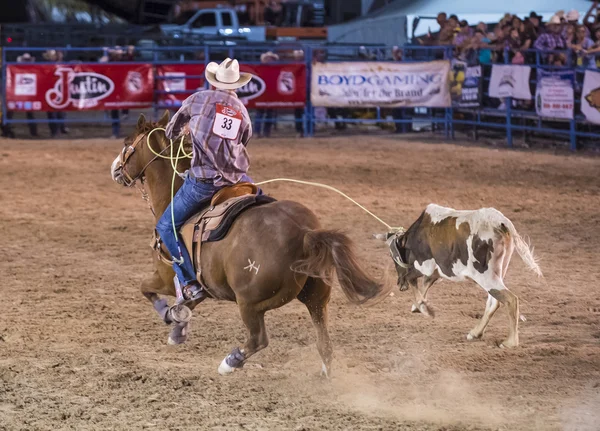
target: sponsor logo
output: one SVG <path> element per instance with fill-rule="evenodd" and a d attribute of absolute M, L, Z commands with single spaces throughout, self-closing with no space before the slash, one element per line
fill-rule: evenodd
<path fill-rule="evenodd" d="M 296 85 L 295 76 L 293 72 L 283 71 L 279 74 L 277 87 L 279 93 L 283 95 L 290 95 L 295 93 Z"/>
<path fill-rule="evenodd" d="M 237 114 L 237 112 L 229 108 L 230 107 L 223 106 L 221 112 L 223 114 L 227 116 L 236 116 Z"/>
<path fill-rule="evenodd" d="M 61 68 L 56 69 L 55 74 L 57 80 L 53 88 L 46 92 L 45 97 L 47 104 L 55 109 L 63 109 L 71 105 L 80 109 L 96 107 L 101 100 L 112 94 L 115 86 L 112 80 L 106 76 L 95 72 L 76 72 L 70 68 Z"/>
<path fill-rule="evenodd" d="M 133 94 L 138 94 L 142 92 L 144 87 L 143 84 L 143 79 L 141 73 L 137 72 L 133 72 L 129 71 L 126 80 L 126 85 L 129 92 Z"/>
<path fill-rule="evenodd" d="M 499 83 L 499 87 L 507 86 L 513 88 L 516 86 L 516 80 L 513 75 L 511 70 L 505 70 L 504 74 L 500 80 Z"/>
<path fill-rule="evenodd" d="M 372 75 L 341 75 L 337 74 L 325 75 L 318 75 L 318 85 L 343 86 L 355 86 L 368 85 L 380 87 L 385 86 L 420 85 L 438 84 L 442 82 L 444 76 L 440 73 L 415 73 L 413 74 L 383 75 L 374 74 Z"/>
<path fill-rule="evenodd" d="M 42 102 L 40 101 L 34 101 L 33 104 L 33 110 L 41 110 L 42 108 Z"/>
<path fill-rule="evenodd" d="M 239 98 L 246 101 L 254 99 L 260 96 L 264 93 L 266 89 L 266 85 L 264 81 L 259 77 L 253 74 L 252 75 L 252 80 L 242 87 L 236 90 L 236 92 Z"/>
<path fill-rule="evenodd" d="M 15 76 L 15 96 L 37 96 L 37 75 L 33 73 L 17 73 Z"/>

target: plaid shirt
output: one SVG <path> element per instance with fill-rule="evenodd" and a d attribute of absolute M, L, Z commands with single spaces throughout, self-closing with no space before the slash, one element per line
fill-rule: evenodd
<path fill-rule="evenodd" d="M 555 34 L 547 32 L 540 34 L 534 45 L 534 48 L 540 50 L 544 51 L 563 50 L 567 48 L 567 45 L 565 40 L 561 34 Z"/>
<path fill-rule="evenodd" d="M 247 173 L 249 166 L 249 159 L 246 146 L 252 135 L 252 130 L 250 118 L 246 108 L 233 91 L 219 90 L 202 90 L 187 98 L 167 126 L 166 133 L 169 138 L 174 139 L 180 136 L 184 126 L 189 123 L 193 146 L 193 156 L 190 170 L 195 178 L 213 179 L 215 185 L 220 186 L 230 185 L 239 182 L 242 176 Z M 243 115 L 238 135 L 235 140 L 226 139 L 213 133 L 213 125 L 215 121 L 217 103 L 224 105 Z"/>

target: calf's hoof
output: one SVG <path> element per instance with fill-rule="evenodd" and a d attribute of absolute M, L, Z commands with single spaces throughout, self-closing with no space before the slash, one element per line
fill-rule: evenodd
<path fill-rule="evenodd" d="M 513 348 L 518 347 L 519 343 L 518 340 L 514 340 L 508 339 L 504 341 L 498 346 L 501 348 Z"/>

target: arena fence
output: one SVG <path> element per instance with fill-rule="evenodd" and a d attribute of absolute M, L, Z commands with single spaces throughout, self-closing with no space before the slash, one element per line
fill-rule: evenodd
<path fill-rule="evenodd" d="M 199 88 L 205 88 L 204 71 L 207 63 L 228 57 L 240 59 L 244 71 L 252 73 L 254 79 L 237 93 L 252 112 L 256 128 L 260 131 L 280 123 L 291 122 L 301 136 L 313 136 L 324 123 L 334 122 L 336 128 L 343 129 L 348 124 L 390 125 L 398 133 L 413 131 L 419 126 L 443 131 L 449 139 L 459 130 L 471 132 L 475 138 L 494 130 L 506 137 L 507 146 L 512 146 L 515 134 L 562 137 L 574 151 L 582 141 L 600 138 L 600 72 L 595 71 L 595 59 L 577 57 L 569 52 L 543 52 L 532 50 L 524 52 L 520 64 L 515 64 L 514 55 L 507 51 L 495 53 L 495 61 L 480 62 L 483 52 L 471 52 L 457 57 L 452 47 L 405 46 L 400 49 L 383 45 L 358 46 L 297 43 L 243 44 L 219 42 L 202 46 L 174 47 L 138 46 L 135 51 L 123 52 L 117 61 L 112 50 L 93 48 L 55 48 L 62 56 L 61 62 L 49 55 L 47 48 L 12 47 L 2 50 L 2 74 L 3 80 L 2 121 L 3 127 L 21 124 L 110 123 L 116 131 L 123 120 L 121 113 L 130 109 L 153 111 L 156 117 L 164 109 L 176 110 L 184 99 Z M 47 114 L 43 119 L 35 112 Z"/>

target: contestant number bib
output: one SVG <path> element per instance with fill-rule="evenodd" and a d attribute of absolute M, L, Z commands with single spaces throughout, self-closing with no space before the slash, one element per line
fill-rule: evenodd
<path fill-rule="evenodd" d="M 242 114 L 229 107 L 220 104 L 216 104 L 216 113 L 212 131 L 216 135 L 229 140 L 235 140 L 237 139 L 242 122 Z"/>

